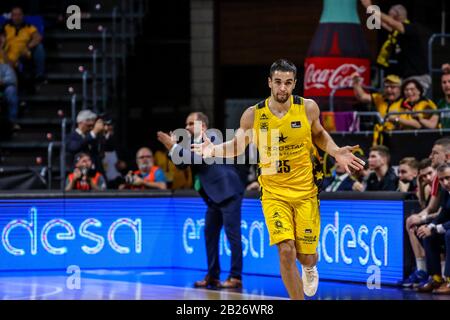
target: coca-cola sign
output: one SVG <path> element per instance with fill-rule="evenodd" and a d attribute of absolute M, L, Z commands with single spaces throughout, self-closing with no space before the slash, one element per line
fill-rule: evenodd
<path fill-rule="evenodd" d="M 364 80 L 362 81 L 366 86 L 370 80 L 370 61 L 367 59 L 351 58 L 319 57 L 306 58 L 305 65 L 304 90 L 304 97 L 325 96 L 329 96 L 333 89 L 341 87 L 348 87 L 352 85 L 352 74 L 358 72 Z M 337 90 L 335 96 L 353 96 L 353 90 Z"/>

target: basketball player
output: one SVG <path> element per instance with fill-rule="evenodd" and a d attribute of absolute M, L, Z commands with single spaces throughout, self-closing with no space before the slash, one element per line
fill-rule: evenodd
<path fill-rule="evenodd" d="M 318 191 L 315 180 L 313 169 L 312 154 L 316 149 L 314 145 L 327 152 L 347 171 L 363 169 L 364 162 L 352 153 L 358 146 L 339 148 L 322 126 L 319 119 L 320 112 L 317 104 L 312 100 L 292 95 L 296 82 L 297 69 L 294 64 L 282 58 L 271 65 L 268 83 L 271 93 L 270 97 L 254 106 L 248 108 L 241 117 L 240 126 L 233 139 L 218 145 L 212 144 L 205 135 L 201 144 L 192 144 L 192 150 L 206 158 L 211 157 L 234 157 L 244 152 L 246 146 L 252 141 L 258 146 L 259 156 L 259 181 L 261 188 L 261 199 L 263 211 L 270 238 L 270 245 L 276 244 L 278 248 L 282 279 L 291 299 L 304 299 L 304 295 L 313 296 L 317 290 L 319 277 L 316 265 L 318 257 L 316 250 L 320 231 L 320 221 Z M 302 266 L 302 279 L 296 265 L 297 258 Z"/>

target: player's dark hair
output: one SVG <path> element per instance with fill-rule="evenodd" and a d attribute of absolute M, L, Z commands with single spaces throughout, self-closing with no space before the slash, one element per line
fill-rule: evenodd
<path fill-rule="evenodd" d="M 383 145 L 377 145 L 372 147 L 371 147 L 370 151 L 374 151 L 379 153 L 380 155 L 381 156 L 386 158 L 388 163 L 390 163 L 390 153 L 389 148 Z"/>
<path fill-rule="evenodd" d="M 209 127 L 209 119 L 207 115 L 202 112 L 193 112 L 190 114 L 195 114 L 198 121 L 200 121 L 205 124 L 206 127 Z"/>
<path fill-rule="evenodd" d="M 450 138 L 448 137 L 443 137 L 445 138 L 441 138 L 435 141 L 434 145 L 439 145 L 443 147 L 446 153 L 450 153 Z"/>
<path fill-rule="evenodd" d="M 448 163 L 444 163 L 440 165 L 439 165 L 437 169 L 437 172 L 440 173 L 444 172 L 447 168 L 450 168 L 450 164 Z"/>
<path fill-rule="evenodd" d="M 422 159 L 419 163 L 418 170 L 422 170 L 424 169 L 432 166 L 432 162 L 430 158 L 424 158 L 426 159 Z"/>
<path fill-rule="evenodd" d="M 297 70 L 296 66 L 290 61 L 286 59 L 279 59 L 272 64 L 270 68 L 270 79 L 276 71 L 287 72 L 291 72 L 294 74 L 294 78 L 296 78 Z"/>

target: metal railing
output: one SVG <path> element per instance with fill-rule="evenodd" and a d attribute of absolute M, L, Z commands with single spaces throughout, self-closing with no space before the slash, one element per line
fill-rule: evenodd
<path fill-rule="evenodd" d="M 107 61 L 106 44 L 107 28 L 103 28 L 102 33 L 102 112 L 106 112 L 106 105 L 108 97 L 107 90 L 107 81 L 106 77 L 107 69 L 106 71 Z M 95 101 L 95 107 L 96 105 L 96 99 Z M 114 65 L 115 61 L 113 61 Z M 97 113 L 97 110 L 95 109 Z"/>
<path fill-rule="evenodd" d="M 77 95 L 75 94 L 74 93 L 71 97 L 71 119 L 72 125 L 71 129 L 72 131 L 75 130 L 76 120 L 76 114 L 77 110 L 76 109 Z"/>
<path fill-rule="evenodd" d="M 385 120 L 391 116 L 400 115 L 406 115 L 427 114 L 439 114 L 440 117 L 442 113 L 450 113 L 450 109 L 439 109 L 437 110 L 432 110 L 412 111 L 401 111 L 389 112 L 384 116 L 383 123 L 384 123 L 388 120 Z M 427 130 L 425 129 L 416 129 L 419 130 Z"/>
<path fill-rule="evenodd" d="M 61 191 L 64 191 L 65 186 L 66 166 L 66 136 L 67 118 L 63 118 L 61 124 L 61 137 L 60 158 L 60 176 L 61 180 L 60 181 L 60 185 Z"/>
<path fill-rule="evenodd" d="M 86 70 L 84 70 L 82 74 L 82 109 L 84 110 L 88 108 L 88 103 L 87 105 L 88 97 L 88 83 L 87 85 L 88 79 L 88 71 Z"/>
<path fill-rule="evenodd" d="M 97 112 L 97 49 L 94 48 L 92 54 L 92 64 L 93 62 L 92 69 L 92 75 L 91 73 L 92 81 L 92 104 L 94 112 L 98 113 Z"/>
<path fill-rule="evenodd" d="M 52 142 L 50 142 L 48 146 L 47 152 L 48 156 L 47 161 L 47 177 L 48 181 L 47 183 L 47 187 L 50 191 L 52 188 L 52 167 L 53 169 L 52 163 L 53 151 L 54 143 Z"/>
<path fill-rule="evenodd" d="M 429 75 L 432 79 L 433 73 L 439 73 L 443 71 L 441 69 L 433 68 L 433 42 L 438 38 L 444 39 L 446 38 L 450 38 L 450 34 L 442 33 L 436 33 L 431 35 L 428 41 L 428 67 Z M 433 89 L 432 91 L 431 89 L 429 94 L 431 100 L 433 97 Z"/>
<path fill-rule="evenodd" d="M 117 16 L 118 8 L 116 5 L 113 9 L 112 14 L 112 41 L 111 45 L 112 57 L 112 81 L 113 93 L 114 97 L 117 97 L 117 75 L 116 56 L 117 26 Z"/>
<path fill-rule="evenodd" d="M 354 111 L 356 119 L 362 116 L 372 116 L 376 118 L 379 124 L 383 124 L 387 122 L 389 117 L 391 116 L 409 114 L 409 115 L 416 114 L 439 114 L 440 116 L 444 113 L 450 113 L 450 109 L 441 109 L 437 110 L 410 111 L 388 112 L 383 118 L 377 111 L 371 112 L 366 112 Z M 409 129 L 395 130 L 385 131 L 390 134 L 394 132 L 394 134 L 399 132 L 403 133 L 434 132 L 450 132 L 450 129 L 443 128 L 429 129 L 424 129 Z M 354 134 L 352 133 L 367 135 L 373 133 L 372 129 L 371 131 L 336 131 L 332 133 L 337 133 Z"/>

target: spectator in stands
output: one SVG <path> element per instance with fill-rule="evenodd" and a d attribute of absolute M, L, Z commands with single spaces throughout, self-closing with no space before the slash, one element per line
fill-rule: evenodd
<path fill-rule="evenodd" d="M 324 179 L 324 183 L 323 185 L 324 191 L 328 192 L 347 191 L 352 191 L 352 188 L 355 181 L 350 174 L 346 172 L 345 168 L 340 165 L 336 162 L 334 171 L 332 177 Z"/>
<path fill-rule="evenodd" d="M 416 232 L 419 226 L 429 223 L 437 216 L 440 202 L 439 182 L 437 174 L 435 175 L 432 182 L 431 189 L 431 196 L 428 205 L 420 212 L 409 216 L 406 220 L 406 229 L 408 233 L 411 245 L 416 261 L 417 270 L 412 273 L 405 281 L 403 285 L 406 286 L 417 286 L 427 278 L 427 267 L 425 263 L 425 252 L 422 245 L 417 237 Z M 430 155 L 431 163 L 432 168 L 436 168 L 450 160 L 450 138 L 441 138 L 435 142 Z"/>
<path fill-rule="evenodd" d="M 365 191 L 396 191 L 398 183 L 398 178 L 395 173 L 394 169 L 390 165 L 390 154 L 389 149 L 385 146 L 379 145 L 371 148 L 370 150 L 368 162 L 369 162 L 369 167 L 372 172 L 369 176 L 367 182 L 367 186 Z"/>
<path fill-rule="evenodd" d="M 396 59 L 398 63 L 395 74 L 406 80 L 408 78 L 414 78 L 419 81 L 426 92 L 431 85 L 432 80 L 428 73 L 426 51 L 420 36 L 418 27 L 408 19 L 408 13 L 406 9 L 403 5 L 398 4 L 391 7 L 388 15 L 381 12 L 381 26 L 390 33 L 386 41 L 381 48 L 377 58 L 377 63 L 383 67 L 390 68 L 390 60 Z M 372 5 L 372 0 L 360 0 L 366 8 Z"/>
<path fill-rule="evenodd" d="M 125 184 L 120 186 L 119 189 L 145 190 L 146 189 L 159 189 L 163 190 L 167 189 L 167 185 L 166 180 L 164 173 L 161 168 L 154 165 L 154 160 L 152 151 L 148 148 L 144 147 L 144 148 L 139 149 L 136 155 L 136 162 L 139 170 L 134 171 L 130 171 L 125 178 Z"/>
<path fill-rule="evenodd" d="M 401 192 L 411 192 L 415 194 L 417 190 L 417 183 L 416 179 L 418 174 L 418 161 L 413 157 L 406 157 L 401 159 L 399 163 L 398 174 L 399 181 L 397 190 Z"/>
<path fill-rule="evenodd" d="M 81 152 L 75 156 L 74 165 L 75 168 L 72 173 L 69 174 L 66 180 L 66 185 L 65 190 L 68 191 L 74 190 L 85 191 L 101 191 L 106 190 L 106 181 L 101 173 L 97 171 L 93 168 L 91 157 L 86 153 Z"/>
<path fill-rule="evenodd" d="M 96 170 L 102 172 L 103 170 L 99 153 L 99 139 L 104 130 L 104 124 L 102 120 L 97 121 L 97 115 L 93 112 L 89 110 L 83 110 L 78 113 L 76 120 L 77 122 L 77 129 L 69 135 L 66 148 L 69 155 L 69 161 L 72 162 L 74 155 L 80 152 L 84 152 L 90 154 L 91 158 Z"/>
<path fill-rule="evenodd" d="M 19 130 L 20 126 L 17 124 L 18 114 L 18 101 L 17 78 L 15 72 L 9 64 L 3 63 L 0 62 L 0 92 L 4 97 L 6 104 L 8 108 L 8 118 L 12 125 L 14 130 Z M 1 41 L 2 36 L 0 34 L 0 56 L 2 56 Z"/>
<path fill-rule="evenodd" d="M 39 82 L 45 81 L 45 52 L 42 43 L 42 36 L 34 25 L 28 24 L 24 21 L 24 14 L 22 8 L 18 7 L 13 7 L 11 11 L 11 19 L 5 23 L 0 32 L 4 32 L 6 36 L 5 50 L 6 52 L 8 63 L 10 63 L 13 68 L 17 68 L 21 59 L 28 61 L 32 59 L 34 64 L 34 73 L 35 79 Z"/>
<path fill-rule="evenodd" d="M 427 158 L 420 161 L 418 168 L 419 171 L 417 179 L 417 190 L 416 194 L 419 201 L 420 207 L 423 209 L 428 206 L 431 196 L 431 192 L 432 182 L 436 173 L 435 169 L 431 166 L 431 159 Z"/>
<path fill-rule="evenodd" d="M 353 82 L 352 82 L 354 94 L 358 101 L 364 103 L 373 105 L 382 118 L 388 113 L 393 103 L 400 99 L 401 93 L 400 86 L 401 88 L 401 80 L 398 76 L 394 75 L 389 75 L 384 78 L 383 89 L 383 93 L 367 93 L 363 88 L 361 84 L 361 78 L 358 73 L 354 73 L 353 76 Z M 391 124 L 391 128 L 385 128 L 392 131 L 393 127 Z"/>
<path fill-rule="evenodd" d="M 176 167 L 170 159 L 165 151 L 157 150 L 154 155 L 155 160 L 155 164 L 162 169 L 167 180 L 168 187 L 173 190 L 182 189 L 192 189 L 192 173 L 190 167 L 182 169 Z"/>
<path fill-rule="evenodd" d="M 441 188 L 440 207 L 440 214 L 427 225 L 422 225 L 417 231 L 417 236 L 423 239 L 424 244 L 427 267 L 430 276 L 428 280 L 424 282 L 418 289 L 419 292 L 432 292 L 438 294 L 450 294 L 450 163 L 443 163 L 437 169 L 437 174 Z M 442 278 L 441 259 L 441 246 L 445 246 L 445 264 L 444 279 Z"/>
<path fill-rule="evenodd" d="M 440 99 L 437 105 L 440 110 L 445 110 L 449 111 L 449 112 L 441 113 L 440 116 L 440 121 L 442 128 L 446 129 L 450 129 L 450 69 L 450 64 L 443 64 L 442 69 L 443 73 L 441 77 L 441 84 L 442 90 L 444 97 Z"/>
<path fill-rule="evenodd" d="M 424 97 L 424 93 L 423 88 L 419 82 L 414 79 L 404 81 L 401 89 L 403 97 L 392 106 L 392 112 L 416 112 L 428 110 L 436 110 L 437 108 L 434 102 Z M 392 115 L 388 117 L 388 121 L 389 121 L 395 124 L 397 128 L 404 129 L 434 129 L 438 127 L 439 119 L 438 114 L 415 113 L 417 114 L 408 114 Z"/>
<path fill-rule="evenodd" d="M 121 173 L 122 171 L 126 170 L 127 165 L 124 161 L 119 159 L 117 144 L 115 138 L 113 121 L 108 117 L 103 118 L 104 126 L 104 131 L 102 137 L 101 143 L 103 147 L 102 158 L 102 165 L 107 181 L 108 189 L 118 189 L 120 185 L 124 183 L 124 179 Z"/>

